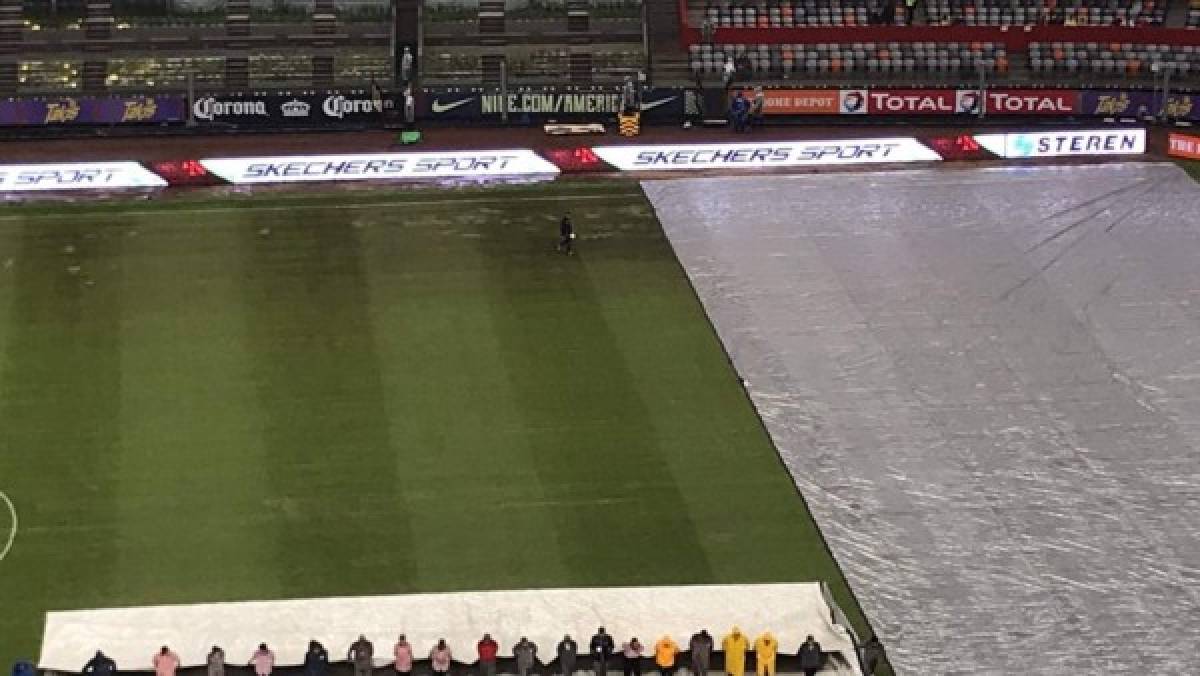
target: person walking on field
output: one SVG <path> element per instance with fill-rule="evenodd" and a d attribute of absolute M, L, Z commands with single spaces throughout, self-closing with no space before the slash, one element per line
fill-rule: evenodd
<path fill-rule="evenodd" d="M 518 643 L 514 646 L 513 651 L 516 660 L 518 676 L 526 676 L 536 668 L 538 646 L 523 636 Z"/>
<path fill-rule="evenodd" d="M 394 659 L 393 666 L 394 670 L 398 676 L 408 676 L 412 673 L 413 659 L 413 655 L 412 646 L 407 642 L 405 634 L 400 634 L 394 647 L 393 654 Z"/>
<path fill-rule="evenodd" d="M 611 635 L 607 634 L 604 627 L 599 627 L 597 632 L 592 638 L 590 642 L 589 651 L 592 658 L 595 676 L 606 676 L 609 662 L 613 655 L 615 648 L 615 644 Z"/>
<path fill-rule="evenodd" d="M 722 647 L 725 658 L 725 672 L 730 676 L 744 676 L 745 670 L 745 655 L 748 648 L 748 639 L 735 625 L 730 633 L 722 640 Z"/>
<path fill-rule="evenodd" d="M 776 662 L 778 647 L 778 641 L 770 631 L 766 631 L 757 638 L 754 644 L 754 649 L 756 661 L 756 676 L 775 676 L 776 670 Z"/>
<path fill-rule="evenodd" d="M 253 666 L 255 671 L 256 676 L 270 676 L 273 671 L 275 663 L 275 655 L 268 647 L 266 643 L 261 643 L 257 651 L 252 656 L 249 664 Z"/>
<path fill-rule="evenodd" d="M 214 646 L 206 658 L 207 676 L 225 676 L 225 652 L 218 646 Z"/>
<path fill-rule="evenodd" d="M 557 646 L 556 651 L 562 676 L 572 676 L 576 669 L 578 646 L 570 635 L 565 635 L 563 639 Z"/>
<path fill-rule="evenodd" d="M 822 668 L 824 659 L 821 651 L 821 647 L 819 643 L 815 641 L 813 635 L 808 635 L 798 652 L 799 666 L 802 672 L 807 676 L 814 676 Z"/>
<path fill-rule="evenodd" d="M 564 215 L 560 222 L 560 226 L 558 251 L 565 254 L 570 255 L 574 254 L 573 241 L 576 236 L 569 215 Z"/>
<path fill-rule="evenodd" d="M 180 665 L 180 659 L 177 654 L 164 645 L 152 658 L 152 662 L 156 676 L 175 676 L 176 672 Z"/>
<path fill-rule="evenodd" d="M 665 635 L 656 642 L 654 647 L 655 661 L 662 676 L 673 676 L 675 668 L 677 656 L 680 651 L 677 643 L 669 635 Z"/>
<path fill-rule="evenodd" d="M 114 660 L 105 655 L 102 651 L 97 651 L 92 659 L 87 662 L 82 670 L 82 674 L 89 676 L 115 676 L 117 673 L 117 666 Z"/>
<path fill-rule="evenodd" d="M 641 676 L 641 666 L 640 661 L 644 651 L 643 646 L 637 638 L 633 637 L 630 641 L 622 644 L 622 652 L 624 659 L 624 672 L 625 676 Z"/>
<path fill-rule="evenodd" d="M 444 675 L 449 673 L 452 665 L 452 653 L 444 638 L 439 640 L 429 655 L 432 670 L 435 675 Z"/>
<path fill-rule="evenodd" d="M 694 676 L 705 676 L 709 670 L 712 649 L 713 647 L 713 640 L 706 630 L 702 630 L 698 633 L 693 635 L 689 642 L 689 648 L 691 655 L 691 669 Z"/>
<path fill-rule="evenodd" d="M 498 643 L 486 632 L 477 645 L 480 676 L 496 676 L 497 668 Z"/>
<path fill-rule="evenodd" d="M 305 672 L 305 676 L 324 676 L 328 671 L 329 660 L 328 653 L 322 644 L 315 640 L 310 640 L 304 661 Z"/>
<path fill-rule="evenodd" d="M 373 661 L 374 650 L 373 645 L 364 635 L 360 635 L 356 641 L 351 645 L 347 653 L 347 658 L 353 665 L 355 676 L 371 676 L 374 664 Z"/>

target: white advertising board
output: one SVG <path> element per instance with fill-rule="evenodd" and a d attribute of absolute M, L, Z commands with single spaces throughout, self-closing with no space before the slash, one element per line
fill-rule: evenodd
<path fill-rule="evenodd" d="M 0 192 L 92 190 L 167 187 L 167 181 L 135 162 L 82 162 L 81 163 L 25 164 L 0 165 Z"/>
<path fill-rule="evenodd" d="M 559 173 L 559 169 L 529 149 L 395 153 L 370 153 L 327 155 L 227 158 L 201 159 L 201 163 L 207 171 L 231 183 L 244 184 L 328 181 L 436 179 L 440 178 L 541 175 Z"/>
<path fill-rule="evenodd" d="M 846 140 L 765 141 L 758 143 L 728 143 L 681 145 L 632 145 L 595 147 L 594 152 L 604 161 L 621 171 L 669 171 L 715 169 L 751 169 L 769 167 L 785 167 L 938 161 L 942 159 L 938 154 L 911 137 Z"/>

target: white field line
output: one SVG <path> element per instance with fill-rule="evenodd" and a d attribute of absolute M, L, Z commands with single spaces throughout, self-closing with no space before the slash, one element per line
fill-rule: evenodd
<path fill-rule="evenodd" d="M 6 504 L 11 516 L 12 523 L 10 533 L 6 543 L 0 551 L 0 563 L 6 558 L 12 547 L 15 541 L 19 525 L 17 512 L 12 500 L 2 491 L 0 491 L 0 500 Z"/>
<path fill-rule="evenodd" d="M 306 210 L 360 210 L 412 206 L 427 206 L 451 204 L 489 204 L 507 202 L 564 202 L 568 204 L 573 201 L 588 200 L 640 199 L 645 196 L 639 192 L 592 195 L 563 195 L 461 198 L 385 201 L 362 203 L 340 203 L 305 205 L 301 204 L 285 205 L 256 206 L 251 203 L 236 207 L 213 207 L 113 210 L 111 216 L 145 216 L 178 214 L 210 214 L 258 211 L 267 212 Z M 0 216 L 0 222 L 35 220 L 71 219 L 81 217 L 95 217 L 95 213 L 80 211 L 76 213 L 38 214 L 21 215 L 17 214 Z"/>

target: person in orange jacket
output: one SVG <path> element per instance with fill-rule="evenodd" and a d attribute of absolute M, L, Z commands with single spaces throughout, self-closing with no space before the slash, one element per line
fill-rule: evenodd
<path fill-rule="evenodd" d="M 756 670 L 757 676 L 776 676 L 776 659 L 778 648 L 778 641 L 770 631 L 766 631 L 755 640 L 754 649 L 756 660 Z"/>
<path fill-rule="evenodd" d="M 674 672 L 677 656 L 680 651 L 676 642 L 668 635 L 664 635 L 654 646 L 655 661 L 660 671 L 662 676 L 672 676 Z"/>
<path fill-rule="evenodd" d="M 725 672 L 730 676 L 745 676 L 745 657 L 748 646 L 748 639 L 735 625 L 729 635 L 725 636 L 722 642 L 725 664 Z"/>

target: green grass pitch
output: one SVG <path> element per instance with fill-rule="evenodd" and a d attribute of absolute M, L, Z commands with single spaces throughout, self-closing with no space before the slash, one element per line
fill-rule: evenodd
<path fill-rule="evenodd" d="M 0 215 L 0 486 L 18 507 L 21 528 L 0 569 L 0 664 L 36 655 L 46 610 L 187 602 L 560 586 L 827 580 L 861 631 L 865 623 L 735 376 L 649 205 L 635 183 L 594 182 L 450 191 L 374 192 L 11 209 Z M 557 217 L 568 209 L 577 223 L 581 255 L 569 259 L 554 253 Z M 8 534 L 8 515 L 0 512 L 0 537 Z"/>

